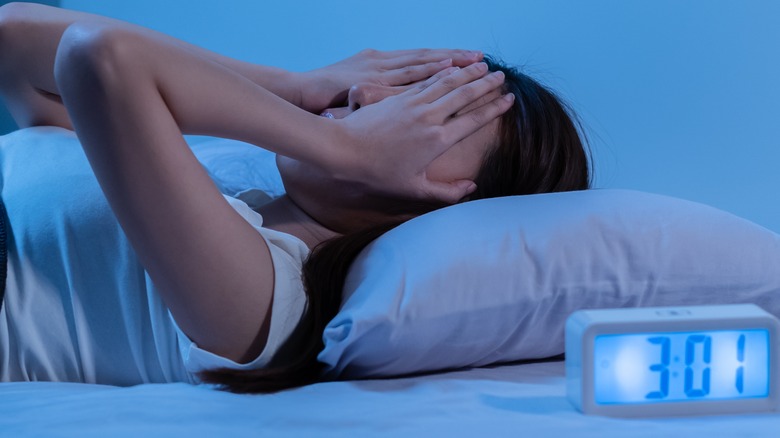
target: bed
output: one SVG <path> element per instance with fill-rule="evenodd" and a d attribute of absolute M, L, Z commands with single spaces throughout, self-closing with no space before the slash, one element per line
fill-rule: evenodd
<path fill-rule="evenodd" d="M 591 193 L 547 195 L 473 203 L 421 217 L 375 242 L 359 257 L 348 278 L 342 310 L 325 331 L 325 349 L 320 357 L 331 375 L 352 379 L 322 383 L 270 395 L 237 395 L 188 384 L 149 384 L 126 387 L 54 382 L 0 383 L 0 437 L 43 436 L 309 436 L 424 436 L 435 435 L 646 436 L 689 435 L 736 436 L 773 436 L 780 427 L 780 414 L 767 414 L 649 419 L 617 419 L 582 415 L 566 400 L 563 354 L 563 324 L 570 311 L 587 308 L 756 302 L 774 315 L 780 315 L 780 236 L 735 216 L 698 204 L 656 195 L 627 191 L 596 190 Z M 191 147 L 222 191 L 250 204 L 261 203 L 282 193 L 278 175 L 273 172 L 273 156 L 253 146 L 220 139 L 190 138 Z M 72 148 L 78 140 L 69 131 L 53 128 L 33 128 L 0 137 L 0 150 L 36 142 Z M 455 242 L 451 236 L 467 224 L 475 231 Z M 479 250 L 478 257 L 464 256 L 463 247 Z"/>
<path fill-rule="evenodd" d="M 231 436 L 596 436 L 774 436 L 780 425 L 780 416 L 775 414 L 632 420 L 585 416 L 574 410 L 565 397 L 563 363 L 557 362 L 518 364 L 396 379 L 324 383 L 273 395 L 249 396 L 228 394 L 186 384 L 146 385 L 124 388 L 62 383 L 13 383 L 0 385 L 0 435 L 11 437 L 44 436 L 52 437 Z"/>

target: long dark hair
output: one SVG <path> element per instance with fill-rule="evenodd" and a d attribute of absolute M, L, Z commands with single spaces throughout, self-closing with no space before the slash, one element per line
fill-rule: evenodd
<path fill-rule="evenodd" d="M 506 76 L 505 91 L 515 94 L 515 105 L 501 117 L 497 146 L 484 160 L 476 179 L 477 189 L 468 199 L 472 200 L 495 197 L 588 189 L 590 185 L 590 167 L 581 126 L 569 107 L 553 92 L 530 77 L 491 58 L 486 58 L 490 71 L 504 71 Z M 243 371 L 228 369 L 209 370 L 198 374 L 203 381 L 220 385 L 222 389 L 238 393 L 268 393 L 321 381 L 323 364 L 317 361 L 317 356 L 323 348 L 322 334 L 327 324 L 337 313 L 341 305 L 342 291 L 349 267 L 360 252 L 371 242 L 403 221 L 398 221 L 371 227 L 324 242 L 314 249 L 303 266 L 302 276 L 308 299 L 308 312 L 284 347 L 285 353 L 294 352 L 294 360 L 257 370 Z"/>

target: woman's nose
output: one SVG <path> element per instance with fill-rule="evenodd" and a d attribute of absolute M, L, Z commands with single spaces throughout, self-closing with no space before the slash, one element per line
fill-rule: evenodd
<path fill-rule="evenodd" d="M 351 111 L 354 111 L 363 106 L 369 105 L 380 101 L 389 96 L 394 94 L 392 87 L 385 87 L 377 84 L 363 83 L 352 85 L 348 93 L 348 106 Z"/>

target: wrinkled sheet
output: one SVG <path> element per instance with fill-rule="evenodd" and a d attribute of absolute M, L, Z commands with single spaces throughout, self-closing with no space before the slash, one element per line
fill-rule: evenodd
<path fill-rule="evenodd" d="M 581 415 L 565 398 L 564 362 L 509 365 L 397 379 L 323 383 L 271 395 L 238 395 L 216 391 L 208 387 L 183 384 L 157 384 L 122 388 L 96 385 L 63 383 L 0 383 L 0 437 L 99 437 L 300 436 L 590 436 L 607 437 L 712 436 L 774 436 L 780 428 L 780 414 L 769 414 L 653 419 L 616 419 Z"/>

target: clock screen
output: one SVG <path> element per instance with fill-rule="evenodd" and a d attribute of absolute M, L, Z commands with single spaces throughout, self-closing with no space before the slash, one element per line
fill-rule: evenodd
<path fill-rule="evenodd" d="M 595 401 L 600 404 L 714 400 L 768 397 L 769 390 L 769 332 L 764 329 L 728 330 L 599 335 L 594 338 L 594 389 Z"/>

